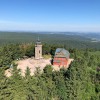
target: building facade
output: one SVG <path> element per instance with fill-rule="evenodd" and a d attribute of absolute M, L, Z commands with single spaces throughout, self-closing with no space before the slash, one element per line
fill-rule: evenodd
<path fill-rule="evenodd" d="M 53 61 L 53 65 L 62 66 L 66 66 L 68 63 L 69 58 L 70 54 L 68 51 L 63 48 L 57 48 L 55 54 Z"/>
<path fill-rule="evenodd" d="M 39 39 L 38 39 L 35 45 L 35 59 L 41 59 L 42 57 L 42 44 Z"/>

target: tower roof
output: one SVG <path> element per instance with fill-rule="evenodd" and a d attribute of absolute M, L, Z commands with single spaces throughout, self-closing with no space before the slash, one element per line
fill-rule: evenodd
<path fill-rule="evenodd" d="M 41 40 L 40 42 L 39 36 L 36 42 L 37 45 L 41 45 Z"/>

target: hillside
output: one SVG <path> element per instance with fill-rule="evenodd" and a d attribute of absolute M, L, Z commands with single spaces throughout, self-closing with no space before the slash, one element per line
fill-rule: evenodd
<path fill-rule="evenodd" d="M 67 32 L 67 34 L 60 33 L 56 34 L 58 33 L 52 33 L 51 35 L 50 31 L 48 35 L 46 32 L 42 33 L 41 32 L 37 33 L 38 32 L 34 33 L 36 32 L 33 33 L 29 32 L 0 32 L 0 46 L 1 44 L 12 43 L 24 43 L 35 42 L 37 39 L 39 35 L 41 41 L 44 43 L 53 44 L 57 44 L 65 46 L 69 48 L 82 48 L 80 49 L 84 48 L 82 49 L 87 48 L 93 48 L 100 49 L 100 44 L 99 40 L 98 42 L 91 42 L 91 38 L 88 38 L 85 36 L 73 34 L 73 35 L 71 34 L 70 36 Z"/>

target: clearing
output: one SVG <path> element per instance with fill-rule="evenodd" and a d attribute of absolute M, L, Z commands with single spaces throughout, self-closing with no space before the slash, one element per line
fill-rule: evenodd
<path fill-rule="evenodd" d="M 26 68 L 29 67 L 31 72 L 31 75 L 34 75 L 35 70 L 36 72 L 36 67 L 39 67 L 42 72 L 44 68 L 46 65 L 51 65 L 51 61 L 52 59 L 51 58 L 47 59 L 35 60 L 33 56 L 32 58 L 23 59 L 23 60 L 16 61 L 16 64 L 18 64 L 17 68 L 22 70 L 21 71 L 22 76 L 26 75 L 25 74 Z M 6 70 L 5 75 L 9 77 L 10 75 L 11 77 L 11 69 L 7 69 L 9 70 Z M 67 66 L 64 68 L 68 68 L 70 64 L 73 60 L 74 59 L 69 59 L 68 62 Z M 56 66 L 52 66 L 53 68 L 53 70 L 60 70 L 61 67 Z"/>

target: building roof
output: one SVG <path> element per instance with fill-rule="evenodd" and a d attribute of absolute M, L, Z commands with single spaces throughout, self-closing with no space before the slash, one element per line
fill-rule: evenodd
<path fill-rule="evenodd" d="M 40 41 L 36 41 L 36 45 L 41 45 L 42 43 Z"/>
<path fill-rule="evenodd" d="M 68 51 L 63 48 L 57 48 L 55 52 L 55 57 L 64 57 L 69 58 L 70 54 Z M 59 53 L 62 53 L 62 55 L 59 55 Z"/>
<path fill-rule="evenodd" d="M 36 45 L 41 45 L 41 40 L 40 42 L 39 36 L 36 42 Z"/>

